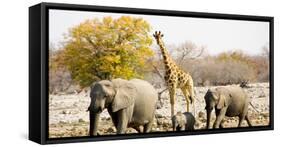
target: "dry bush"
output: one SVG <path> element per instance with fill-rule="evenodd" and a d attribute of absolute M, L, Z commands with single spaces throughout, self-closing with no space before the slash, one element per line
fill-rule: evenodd
<path fill-rule="evenodd" d="M 199 46 L 195 44 L 196 43 L 189 41 L 187 41 L 181 44 L 177 47 L 175 47 L 174 55 L 175 53 L 176 55 L 175 54 L 176 61 L 178 64 L 178 65 L 182 66 L 183 62 L 186 60 L 190 60 L 201 57 L 204 54 L 205 48 L 204 46 Z"/>
<path fill-rule="evenodd" d="M 165 86 L 165 82 L 162 76 L 159 76 L 159 74 L 154 72 L 150 72 L 144 75 L 144 80 L 148 81 L 156 88 L 161 88 Z"/>
<path fill-rule="evenodd" d="M 210 58 L 199 59 L 195 61 L 190 61 L 185 63 L 183 67 L 185 70 L 190 72 L 193 78 L 195 86 L 199 86 L 218 85 L 237 84 L 241 83 L 244 81 L 255 81 L 256 77 L 255 76 L 255 71 L 253 68 L 246 64 L 244 64 L 240 62 L 229 61 L 225 61 L 221 62 L 209 57 Z"/>
<path fill-rule="evenodd" d="M 269 80 L 270 73 L 269 68 L 269 58 L 266 56 L 255 56 L 253 57 L 252 58 L 253 67 L 255 68 L 257 77 L 256 76 L 257 80 L 257 81 L 262 82 L 268 82 Z"/>
<path fill-rule="evenodd" d="M 251 56 L 246 54 L 241 51 L 237 51 L 229 52 L 222 53 L 216 56 L 209 56 L 199 57 L 193 58 L 184 51 L 180 52 L 173 53 L 177 55 L 180 59 L 173 57 L 176 61 L 181 61 L 177 63 L 184 71 L 188 72 L 192 75 L 195 86 L 221 85 L 236 84 L 240 84 L 244 82 L 267 82 L 269 79 L 269 62 L 267 56 Z M 157 87 L 162 87 L 164 84 L 163 76 L 165 71 L 161 58 L 156 58 L 151 61 L 151 72 L 146 74 L 145 79 L 150 82 Z M 193 50 L 193 54 L 196 52 L 202 54 L 196 49 L 194 45 L 188 48 Z M 162 56 L 159 53 L 158 56 Z"/>
<path fill-rule="evenodd" d="M 54 94 L 66 91 L 71 85 L 72 83 L 72 79 L 70 74 L 67 70 L 63 69 L 59 69 L 57 70 L 50 70 L 49 73 L 49 93 L 53 93 Z"/>

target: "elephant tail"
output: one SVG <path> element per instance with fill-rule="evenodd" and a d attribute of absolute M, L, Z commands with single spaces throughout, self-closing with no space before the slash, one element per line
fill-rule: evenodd
<path fill-rule="evenodd" d="M 250 102 L 249 101 L 250 106 L 258 113 L 261 113 L 261 111 L 257 110 L 257 108 Z"/>

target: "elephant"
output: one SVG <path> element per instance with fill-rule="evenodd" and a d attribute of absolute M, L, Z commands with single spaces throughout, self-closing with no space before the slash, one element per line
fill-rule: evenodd
<path fill-rule="evenodd" d="M 182 112 L 177 112 L 177 114 L 172 117 L 172 121 L 173 131 L 179 131 L 190 130 L 194 130 L 195 121 L 195 117 L 191 114 L 193 113 L 188 112 L 180 113 Z"/>
<path fill-rule="evenodd" d="M 145 133 L 150 132 L 153 122 L 158 94 L 154 88 L 151 84 L 145 81 L 138 79 L 126 80 L 118 78 L 119 79 L 107 80 L 103 80 L 92 84 L 90 93 L 91 101 L 90 106 L 88 107 L 90 123 L 89 136 L 97 136 L 98 123 L 100 114 L 104 109 L 107 109 L 110 116 L 117 131 L 117 134 L 125 134 L 127 127 L 131 127 L 135 129 L 140 133 L 141 132 Z M 143 126 L 143 130 L 140 129 L 140 126 Z"/>
<path fill-rule="evenodd" d="M 222 120 L 223 120 L 225 116 L 232 117 L 238 116 L 239 118 L 239 122 L 238 127 L 241 127 L 242 123 L 245 118 L 249 126 L 251 127 L 252 125 L 249 119 L 248 114 L 248 106 L 250 102 L 250 100 L 246 93 L 241 87 L 235 86 L 227 86 L 223 87 L 218 87 L 214 89 L 208 89 L 208 90 L 204 97 L 206 105 L 205 110 L 206 108 L 207 114 L 207 129 L 210 129 L 211 113 L 214 107 L 215 109 L 216 119 L 213 125 L 213 128 L 222 128 Z"/>

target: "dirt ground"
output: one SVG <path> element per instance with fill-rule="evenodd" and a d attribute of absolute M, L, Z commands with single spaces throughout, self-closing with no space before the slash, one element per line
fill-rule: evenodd
<path fill-rule="evenodd" d="M 87 136 L 89 127 L 88 112 L 86 112 L 90 102 L 90 98 L 88 92 L 83 92 L 79 94 L 63 95 L 49 95 L 49 137 L 52 138 L 66 137 Z M 256 83 L 254 84 L 249 84 L 249 87 L 244 89 L 250 97 L 252 103 L 256 110 L 255 110 L 250 105 L 248 111 L 251 121 L 254 126 L 265 126 L 269 124 L 269 83 Z M 161 98 L 162 108 L 158 107 L 156 111 L 154 122 L 152 129 L 153 132 L 172 131 L 171 121 L 170 116 L 170 107 L 168 93 L 167 91 L 162 94 Z M 206 125 L 206 113 L 204 109 L 205 105 L 204 98 L 205 93 L 207 92 L 208 88 L 215 88 L 213 87 L 195 87 L 195 92 L 196 96 L 195 103 L 195 109 L 191 110 L 194 115 L 195 113 L 196 120 L 195 129 L 205 129 Z M 107 134 L 115 134 L 116 130 L 112 123 L 107 111 L 105 110 L 101 115 L 98 132 L 100 135 Z M 179 111 L 184 112 L 186 107 L 185 99 L 179 89 L 176 97 L 175 111 L 178 112 Z M 234 117 L 230 118 L 225 118 L 223 125 L 225 128 L 230 127 L 237 127 L 238 123 L 238 118 Z M 126 133 L 137 133 L 134 129 L 129 128 Z M 214 121 L 215 120 L 214 111 L 211 119 Z M 243 124 L 243 126 L 247 127 L 246 120 Z M 163 89 L 158 89 L 156 90 L 160 91 Z M 157 104 L 160 106 L 160 103 Z"/>

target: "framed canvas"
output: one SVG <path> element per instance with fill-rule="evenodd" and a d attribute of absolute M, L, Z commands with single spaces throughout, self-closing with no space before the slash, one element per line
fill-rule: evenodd
<path fill-rule="evenodd" d="M 127 8 L 83 5 L 47 3 L 41 3 L 29 8 L 29 139 L 40 144 L 45 144 L 142 138 L 237 132 L 269 130 L 273 130 L 273 51 L 274 46 L 273 17 L 177 11 Z"/>

